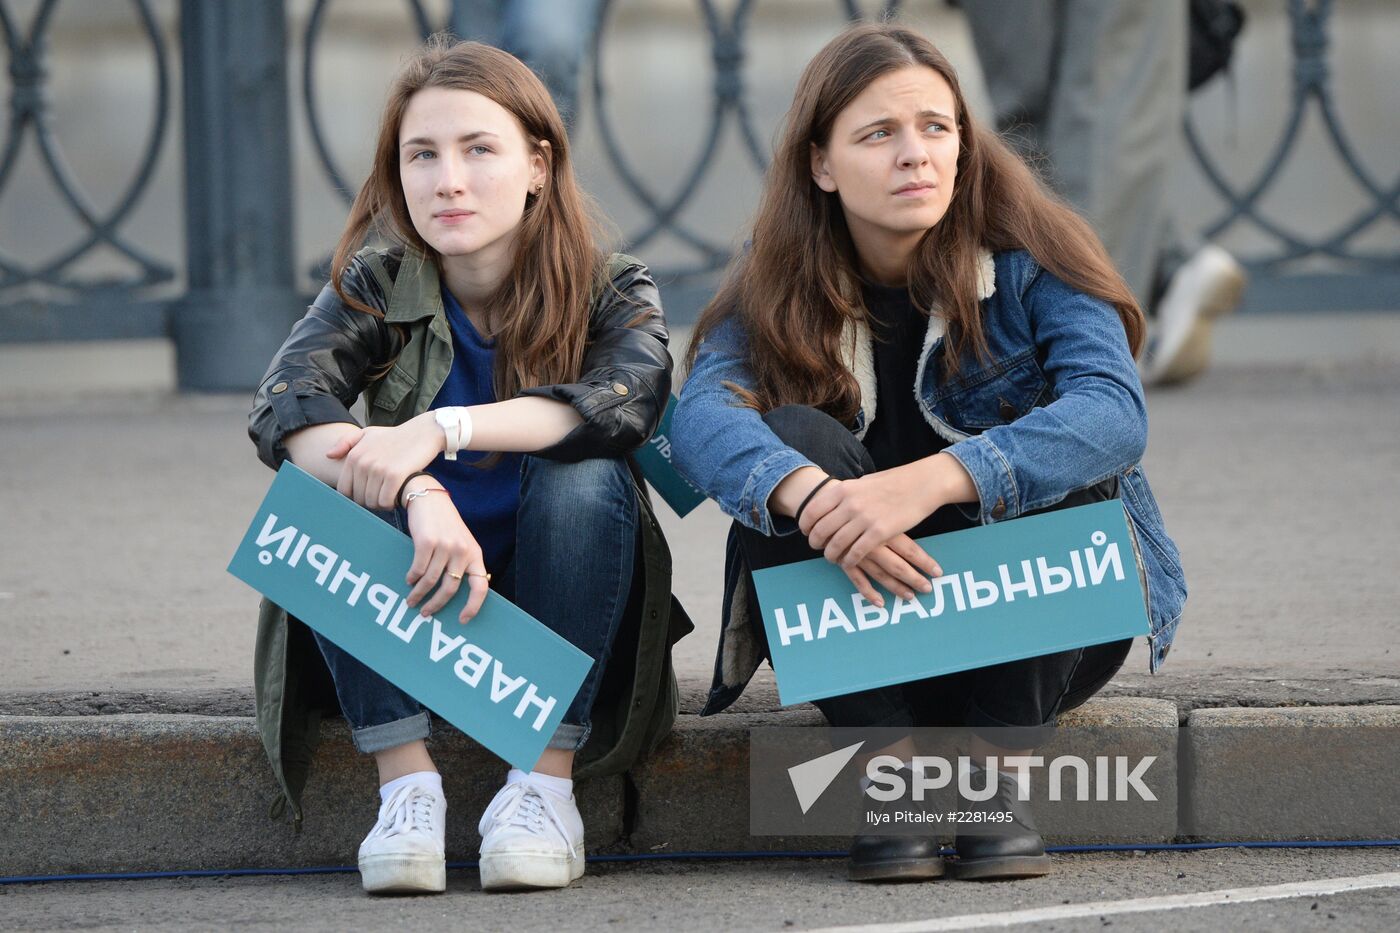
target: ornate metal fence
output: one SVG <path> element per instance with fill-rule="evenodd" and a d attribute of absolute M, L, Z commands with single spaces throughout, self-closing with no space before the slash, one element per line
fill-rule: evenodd
<path fill-rule="evenodd" d="M 1255 177 L 1243 186 L 1231 185 L 1215 158 L 1206 150 L 1188 112 L 1185 138 L 1204 178 L 1225 203 L 1222 213 L 1203 228 L 1200 235 L 1211 240 L 1237 227 L 1250 227 L 1268 237 L 1274 248 L 1245 257 L 1256 279 L 1252 303 L 1260 307 L 1297 309 L 1363 307 L 1394 309 L 1400 306 L 1400 250 L 1385 252 L 1356 247 L 1355 242 L 1368 229 L 1388 219 L 1400 221 L 1400 173 L 1389 183 L 1375 177 L 1362 163 L 1339 117 L 1333 82 L 1330 32 L 1336 10 L 1333 0 L 1286 0 L 1292 39 L 1292 93 L 1286 126 L 1270 148 L 1268 158 Z M 1334 230 L 1301 230 L 1268 218 L 1259 203 L 1279 182 L 1284 168 L 1296 149 L 1305 120 L 1313 111 L 1322 121 L 1334 161 L 1327 170 L 1346 173 L 1369 197 L 1371 202 Z M 1289 267 L 1317 255 L 1337 260 L 1348 274 L 1289 274 Z"/>
<path fill-rule="evenodd" d="M 82 181 L 73 174 L 49 121 L 47 44 L 58 0 L 43 0 L 27 25 L 19 21 L 8 3 L 0 2 L 0 28 L 8 58 L 10 84 L 9 117 L 0 160 L 0 199 L 5 195 L 25 143 L 32 138 L 55 193 L 52 210 L 71 212 L 86 230 L 78 241 L 39 263 L 23 263 L 5 249 L 3 241 L 11 237 L 0 234 L 0 340 L 17 337 L 59 338 L 99 331 L 111 336 L 136 336 L 164 330 L 164 309 L 160 304 L 141 300 L 141 290 L 174 279 L 175 271 L 131 242 L 120 230 L 147 189 L 169 122 L 170 106 L 168 52 L 147 0 L 132 0 L 132 10 L 144 38 L 149 42 L 156 81 L 155 119 L 136 172 L 115 206 L 104 214 L 94 206 Z M 97 280 L 76 274 L 74 268 L 99 246 L 109 246 L 127 261 L 127 272 Z M 95 308 L 86 296 L 101 291 L 103 308 Z M 36 294 L 40 297 L 11 298 L 21 293 Z"/>
<path fill-rule="evenodd" d="M 1400 178 L 1384 179 L 1364 165 L 1337 114 L 1329 31 L 1338 12 L 1332 0 L 1286 0 L 1292 38 L 1291 113 L 1261 169 L 1245 184 L 1234 184 L 1188 118 L 1187 139 L 1202 175 L 1225 206 L 1200 232 L 1210 238 L 1248 227 L 1270 246 L 1244 258 L 1256 276 L 1251 303 L 1262 308 L 1395 308 L 1400 291 L 1400 252 L 1356 245 L 1375 225 L 1400 220 Z M 171 301 L 143 297 L 155 286 L 174 281 L 177 272 L 131 241 L 122 228 L 145 194 L 170 120 L 169 55 L 148 0 L 127 0 L 149 48 L 156 79 L 155 119 L 136 172 L 113 208 L 99 212 L 67 166 L 61 144 L 49 128 L 49 60 L 45 42 L 59 0 L 41 0 L 29 24 L 20 23 L 10 0 L 0 0 L 0 25 L 8 58 L 9 120 L 0 155 L 0 200 L 5 196 L 22 144 L 32 136 L 57 193 L 51 209 L 71 211 L 86 232 L 74 243 L 39 262 L 23 263 L 4 246 L 24 231 L 0 230 L 0 341 L 181 334 L 180 318 L 189 308 L 188 296 Z M 768 150 L 755 124 L 745 77 L 756 0 L 738 0 L 724 11 L 716 0 L 694 0 L 709 44 L 712 84 L 703 140 L 695 153 L 677 160 L 679 183 L 670 195 L 659 194 L 631 162 L 609 112 L 610 94 L 600 66 L 583 90 L 611 171 L 642 222 L 623 232 L 629 249 L 641 251 L 663 236 L 684 246 L 685 258 L 660 269 L 673 313 L 697 304 L 729 256 L 729 231 L 704 231 L 683 218 L 717 163 L 721 136 L 732 125 L 755 174 L 763 172 Z M 273 19 L 284 19 L 281 0 L 245 0 L 229 4 L 244 12 L 222 15 L 223 29 L 246 29 L 235 51 L 214 27 L 182 21 L 180 53 L 186 70 L 186 153 L 217 153 L 228 137 L 228 127 L 197 112 L 249 91 L 215 86 L 230 67 L 281 67 L 281 75 L 261 90 L 285 96 L 288 83 L 301 96 L 312 146 L 330 186 L 349 202 L 350 185 L 327 145 L 315 81 L 315 65 L 331 0 L 315 0 L 301 36 L 289 36 Z M 1343 225 L 1325 230 L 1279 222 L 1261 210 L 1261 200 L 1277 186 L 1306 121 L 1314 112 L 1322 120 L 1333 161 L 1325 170 L 1347 174 L 1366 194 L 1369 202 Z M 227 168 L 223 198 L 231 204 L 249 196 L 272 209 L 266 188 L 291 183 L 268 162 L 253 172 Z M 238 221 L 230 217 L 196 225 L 187 207 L 189 260 L 216 264 Z M 128 267 L 125 273 L 96 280 L 77 274 L 77 264 L 99 245 L 114 249 Z M 615 40 L 616 2 L 601 0 L 589 51 L 597 62 Z M 289 145 L 285 116 L 246 112 L 243 127 L 270 120 L 261 135 L 274 151 Z M 434 21 L 420 0 L 405 0 L 403 13 L 422 36 L 449 24 Z M 190 285 L 203 296 L 232 286 L 239 274 L 234 269 Z M 457 27 L 486 0 L 455 0 L 449 23 Z M 286 75 L 287 43 L 300 44 L 302 73 L 289 81 Z M 1323 274 L 1299 272 L 1299 262 L 1325 256 L 1338 271 Z M 183 19 L 212 18 L 193 0 L 182 0 Z M 836 10 L 852 18 L 862 13 L 855 0 L 830 0 Z M 294 275 L 276 272 L 273 292 L 295 290 Z M 265 22 L 252 32 L 234 20 L 252 10 Z M 182 365 L 182 384 L 210 385 Z M 261 54 L 263 65 L 239 66 L 241 59 Z M 900 0 L 885 0 L 885 11 L 898 11 Z M 274 334 L 282 324 L 276 322 L 261 329 Z M 236 303 L 218 302 L 232 314 Z M 303 268 L 317 258 L 302 257 Z"/>

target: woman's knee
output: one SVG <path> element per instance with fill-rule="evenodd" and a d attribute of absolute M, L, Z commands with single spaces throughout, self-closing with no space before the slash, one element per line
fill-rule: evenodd
<path fill-rule="evenodd" d="M 527 456 L 523 461 L 521 483 L 521 512 L 533 517 L 546 518 L 556 516 L 577 522 L 591 510 L 616 513 L 624 517 L 633 513 L 636 493 L 630 471 L 623 458 L 599 458 L 570 462 Z"/>
<path fill-rule="evenodd" d="M 793 404 L 778 407 L 764 414 L 764 421 L 783 443 L 811 460 L 829 474 L 841 478 L 854 478 L 872 470 L 873 465 L 865 448 L 850 430 L 833 417 L 811 406 Z"/>

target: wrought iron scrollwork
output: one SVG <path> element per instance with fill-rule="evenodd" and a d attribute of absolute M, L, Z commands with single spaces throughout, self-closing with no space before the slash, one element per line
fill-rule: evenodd
<path fill-rule="evenodd" d="M 1292 34 L 1293 66 L 1292 108 L 1287 124 L 1260 173 L 1244 187 L 1235 189 L 1203 145 L 1188 114 L 1185 128 L 1188 145 L 1209 185 L 1226 201 L 1225 211 L 1205 227 L 1203 236 L 1214 239 L 1237 225 L 1254 225 L 1280 245 L 1271 255 L 1247 257 L 1256 270 L 1279 273 L 1283 265 L 1307 256 L 1322 255 L 1341 260 L 1357 271 L 1393 271 L 1400 266 L 1400 254 L 1358 251 L 1350 246 L 1352 239 L 1384 218 L 1400 219 L 1400 179 L 1387 186 L 1360 162 L 1340 122 L 1329 81 L 1329 29 L 1334 0 L 1287 0 Z M 591 107 L 610 166 L 628 195 L 641 207 L 646 219 L 624 237 L 629 249 L 644 250 L 657 238 L 669 234 L 693 255 L 678 267 L 664 270 L 668 278 L 682 281 L 719 271 L 730 258 L 727 238 L 710 236 L 687 223 L 682 217 L 715 166 L 726 128 L 733 122 L 754 170 L 766 171 L 768 154 L 752 119 L 745 86 L 746 39 L 756 0 L 739 0 L 726 17 L 714 0 L 695 0 L 710 46 L 712 92 L 702 141 L 693 158 L 683 163 L 674 195 L 662 195 L 647 183 L 631 160 L 610 113 L 606 69 L 600 66 L 613 31 L 608 28 L 617 5 L 611 0 L 603 0 L 592 38 Z M 1373 202 L 1332 233 L 1312 238 L 1264 215 L 1258 203 L 1273 186 L 1298 141 L 1306 112 L 1315 102 L 1329 139 L 1347 173 L 1369 194 Z M 348 202 L 352 194 L 326 147 L 317 115 L 314 91 L 314 50 L 328 0 L 316 0 L 304 38 L 303 89 L 313 145 L 331 185 Z M 408 6 L 420 35 L 427 36 L 433 29 L 420 2 L 409 0 Z M 852 20 L 869 11 L 856 0 L 836 0 L 836 9 Z M 900 0 L 885 0 L 877 12 L 898 13 Z"/>
<path fill-rule="evenodd" d="M 1222 215 L 1208 224 L 1202 232 L 1207 239 L 1216 237 L 1238 224 L 1251 224 L 1277 242 L 1278 248 L 1270 254 L 1250 257 L 1250 264 L 1257 269 L 1278 272 L 1285 265 L 1307 256 L 1320 255 L 1341 260 L 1356 271 L 1395 271 L 1400 268 L 1400 253 L 1361 252 L 1350 247 L 1351 239 L 1387 216 L 1400 221 L 1400 177 L 1387 188 L 1359 161 L 1339 118 L 1330 83 L 1328 30 L 1333 9 L 1333 0 L 1288 0 L 1288 11 L 1292 34 L 1292 104 L 1287 124 L 1257 176 L 1240 190 L 1233 188 L 1199 139 L 1188 114 L 1186 129 L 1187 142 L 1204 176 L 1227 205 Z M 1259 206 L 1261 198 L 1271 189 L 1294 150 L 1310 103 L 1315 103 L 1330 142 L 1349 175 L 1371 196 L 1373 202 L 1332 233 L 1311 239 L 1263 215 Z"/>
<path fill-rule="evenodd" d="M 755 0 L 740 0 L 726 20 L 712 0 L 696 0 L 710 42 L 713 67 L 713 98 L 705 140 L 693 161 L 685 169 L 676 194 L 666 199 L 652 191 L 629 161 L 607 108 L 607 89 L 602 67 L 593 68 L 592 106 L 610 166 L 631 196 L 641 204 L 648 216 L 642 227 L 624 236 L 629 249 L 641 249 L 664 232 L 671 234 L 698 254 L 694 261 L 680 268 L 664 270 L 667 279 L 684 279 L 720 270 L 730 258 L 727 240 L 710 238 L 685 224 L 679 217 L 700 188 L 714 164 L 727 122 L 735 120 L 749 159 L 760 174 L 767 168 L 767 153 L 752 120 L 744 88 L 743 72 L 745 65 L 744 39 Z M 302 91 L 311 139 L 318 159 L 333 190 L 348 204 L 354 195 L 326 145 L 317 110 L 314 80 L 315 51 L 330 0 L 315 0 L 303 38 Z M 603 0 L 593 32 L 592 53 L 594 63 L 601 61 L 606 45 L 610 14 L 616 5 L 610 0 Z M 419 0 L 407 0 L 418 33 L 425 38 L 435 30 Z M 837 9 L 851 20 L 865 14 L 856 0 L 836 0 Z M 878 11 L 885 14 L 897 12 L 901 0 L 885 0 Z M 315 265 L 313 275 L 323 274 L 327 264 L 324 259 Z"/>
<path fill-rule="evenodd" d="M 62 147 L 51 126 L 45 92 L 47 81 L 45 46 L 58 0 L 43 0 L 25 34 L 5 2 L 0 0 L 0 27 L 8 57 L 12 89 L 6 141 L 0 155 L 0 192 L 4 191 L 16 167 L 24 139 L 33 132 L 41 162 L 61 199 L 87 229 L 80 241 L 37 265 L 27 265 L 0 251 L 0 290 L 38 284 L 78 292 L 88 289 L 136 289 L 172 280 L 174 271 L 124 238 L 119 229 L 140 200 L 152 177 L 168 123 L 170 105 L 167 52 L 147 0 L 131 0 L 137 19 L 152 48 L 156 79 L 155 119 L 136 172 L 115 206 L 104 214 L 94 205 L 64 158 Z M 135 265 L 134 271 L 124 276 L 96 280 L 79 278 L 72 269 L 76 263 L 100 245 L 108 245 Z"/>
<path fill-rule="evenodd" d="M 1383 223 L 1400 221 L 1400 178 L 1387 179 L 1361 160 L 1339 114 L 1331 73 L 1334 0 L 1285 0 L 1291 31 L 1292 76 L 1290 108 L 1282 130 L 1257 171 L 1243 184 L 1232 183 L 1187 116 L 1186 141 L 1207 183 L 1222 199 L 1225 207 L 1201 231 L 1209 239 L 1243 228 L 1264 233 L 1273 248 L 1246 258 L 1256 270 L 1270 276 L 1288 275 L 1290 264 L 1308 257 L 1326 257 L 1358 276 L 1400 272 L 1400 251 L 1357 245 L 1361 236 Z M 0 0 L 0 21 L 10 85 L 8 122 L 0 151 L 0 194 L 14 181 L 22 147 L 32 134 L 40 162 L 63 208 L 71 211 L 83 226 L 83 234 L 56 254 L 32 264 L 0 250 L 0 295 L 31 286 L 54 288 L 79 296 L 98 289 L 126 293 L 173 280 L 176 272 L 131 241 L 121 230 L 148 189 L 170 121 L 169 53 L 148 0 L 129 0 L 144 40 L 150 44 L 155 78 L 154 118 L 133 175 L 110 210 L 97 207 L 68 163 L 53 127 L 46 93 L 50 85 L 47 45 L 59 0 L 40 0 L 28 25 L 20 23 L 8 0 Z M 704 134 L 696 153 L 682 163 L 674 193 L 660 194 L 631 161 L 610 111 L 605 67 L 593 67 L 591 87 L 584 88 L 608 160 L 625 193 L 641 207 L 643 220 L 625 235 L 630 249 L 643 249 L 663 235 L 682 245 L 688 255 L 664 275 L 674 280 L 702 278 L 722 268 L 730 256 L 726 230 L 717 236 L 686 221 L 685 214 L 715 168 L 725 132 L 737 132 L 744 155 L 757 173 L 766 170 L 768 150 L 753 120 L 745 79 L 748 35 L 757 0 L 738 0 L 730 7 L 716 0 L 694 0 L 709 44 L 712 84 Z M 1278 185 L 1287 161 L 1297 153 L 1305 121 L 1315 114 L 1336 161 L 1333 170 L 1344 172 L 1367 196 L 1367 203 L 1330 231 L 1307 230 L 1269 216 L 1260 203 Z M 316 98 L 315 63 L 330 0 L 314 0 L 300 41 L 303 55 L 300 89 L 315 157 L 333 189 L 347 204 L 353 194 L 327 143 Z M 79 262 L 101 247 L 109 247 L 131 267 L 124 274 L 99 279 L 79 274 Z M 601 62 L 616 30 L 609 28 L 618 4 L 603 0 L 592 39 L 594 62 Z M 836 10 L 850 19 L 869 12 L 895 12 L 899 1 L 832 0 Z M 418 34 L 425 37 L 441 26 L 431 22 L 424 0 L 405 0 L 404 8 Z"/>
<path fill-rule="evenodd" d="M 302 93 L 308 128 L 317 158 L 333 190 L 348 204 L 353 200 L 354 192 L 346 182 L 327 145 L 320 120 L 316 99 L 315 76 L 315 54 L 329 0 L 315 0 L 302 39 Z M 420 38 L 425 39 L 435 31 L 420 0 L 406 0 Z"/>
<path fill-rule="evenodd" d="M 705 139 L 696 158 L 683 173 L 676 195 L 664 200 L 647 186 L 630 162 L 608 115 L 602 61 L 612 0 L 604 0 L 594 32 L 592 101 L 603 144 L 613 169 L 627 190 L 650 213 L 645 225 L 625 236 L 628 250 L 642 250 L 659 235 L 668 232 L 699 255 L 687 266 L 665 270 L 667 277 L 682 280 L 719 271 L 730 260 L 728 240 L 708 238 L 683 223 L 679 217 L 699 189 L 713 165 L 727 120 L 736 120 L 746 152 L 759 174 L 767 170 L 768 155 L 753 124 L 745 93 L 743 71 L 746 59 L 744 41 L 755 0 L 740 0 L 726 22 L 711 0 L 696 0 L 709 35 L 713 67 L 713 103 L 709 113 Z M 864 14 L 855 0 L 839 0 L 838 7 L 852 21 Z M 881 9 L 884 14 L 897 12 L 900 0 L 887 0 Z"/>

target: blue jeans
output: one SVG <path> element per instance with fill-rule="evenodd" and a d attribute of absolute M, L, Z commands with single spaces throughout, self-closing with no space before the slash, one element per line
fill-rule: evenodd
<path fill-rule="evenodd" d="M 582 63 L 590 51 L 603 0 L 455 0 L 449 25 L 455 35 L 495 45 L 520 58 L 544 81 L 568 128 L 572 129 L 577 122 L 579 95 L 578 80 Z"/>
<path fill-rule="evenodd" d="M 588 738 L 591 711 L 631 589 L 638 532 L 637 490 L 625 459 L 597 459 L 567 463 L 526 456 L 522 462 L 521 493 L 514 554 L 505 568 L 490 568 L 493 589 L 593 658 L 595 662 L 547 746 L 552 749 L 579 750 Z M 316 638 L 331 673 L 343 714 L 350 726 L 356 748 L 363 753 L 375 753 L 430 736 L 429 712 L 416 700 L 317 633 Z"/>

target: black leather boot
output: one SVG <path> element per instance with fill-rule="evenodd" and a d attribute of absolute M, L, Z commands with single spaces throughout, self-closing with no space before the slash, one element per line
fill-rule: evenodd
<path fill-rule="evenodd" d="M 1012 774 L 999 771 L 997 793 L 985 801 L 963 801 L 961 807 L 966 810 L 994 815 L 1010 812 L 1013 819 L 1009 822 L 959 823 L 956 838 L 957 858 L 949 863 L 950 875 L 961 880 L 986 880 L 1037 877 L 1050 873 L 1051 861 L 1045 851 L 1044 842 L 1034 824 L 1028 802 L 1018 800 L 1016 777 Z M 979 826 L 996 827 L 993 832 L 976 832 Z"/>
<path fill-rule="evenodd" d="M 931 829 L 927 835 L 903 835 L 861 834 L 854 838 L 849 855 L 849 877 L 853 882 L 896 882 L 929 880 L 943 877 L 944 867 L 940 846 Z M 896 811 L 921 810 L 926 804 L 912 801 L 908 789 L 913 787 L 911 770 L 905 768 L 898 772 L 905 781 L 906 793 L 896 800 L 879 803 L 870 809 L 888 818 L 885 822 L 871 825 L 890 825 Z"/>

